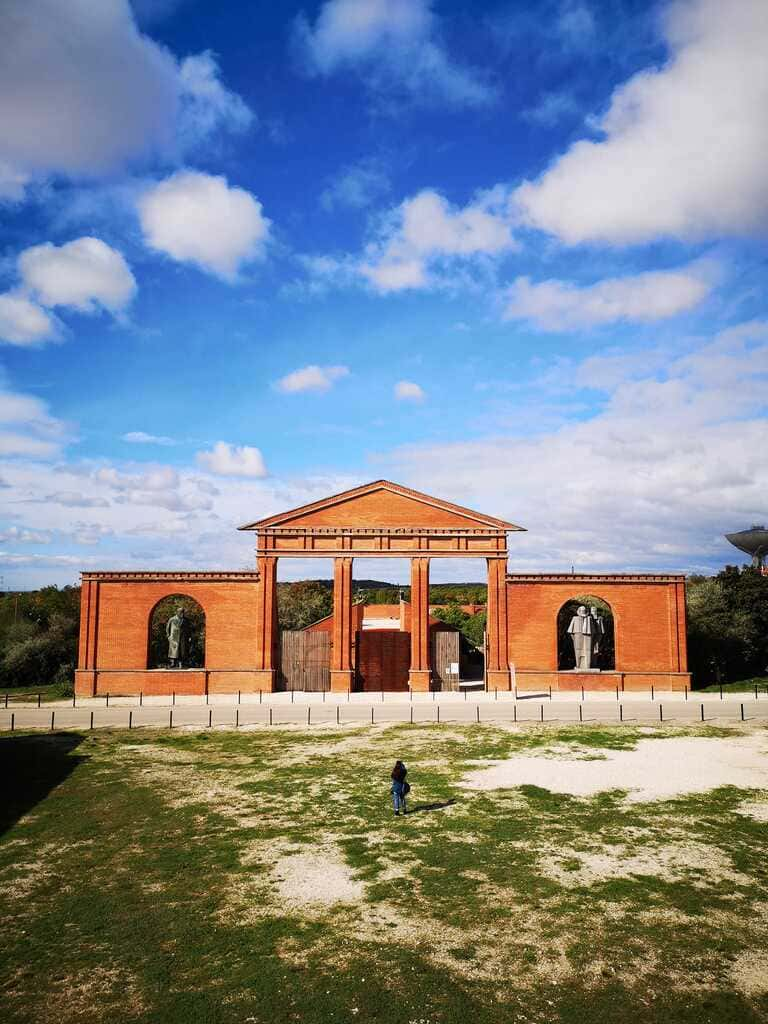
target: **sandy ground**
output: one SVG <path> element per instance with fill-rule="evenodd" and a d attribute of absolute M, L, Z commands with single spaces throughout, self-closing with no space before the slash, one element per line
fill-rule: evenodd
<path fill-rule="evenodd" d="M 568 748 L 550 748 L 515 756 L 467 773 L 461 783 L 466 789 L 491 790 L 533 785 L 555 792 L 581 796 L 591 796 L 602 791 L 621 789 L 628 791 L 627 801 L 641 802 L 706 792 L 719 786 L 731 785 L 742 788 L 768 788 L 768 736 L 758 735 L 742 736 L 732 738 L 678 737 L 640 740 L 633 751 L 602 751 L 599 760 L 590 752 L 587 759 Z"/>
<path fill-rule="evenodd" d="M 364 885 L 355 879 L 352 871 L 344 861 L 340 852 L 328 850 L 320 853 L 298 854 L 281 857 L 274 865 L 272 876 L 277 881 L 279 894 L 284 903 L 292 906 L 331 905 L 338 903 L 359 903 L 364 897 Z"/>

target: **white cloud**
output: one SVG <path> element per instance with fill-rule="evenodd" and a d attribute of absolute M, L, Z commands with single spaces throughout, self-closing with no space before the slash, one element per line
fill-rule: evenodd
<path fill-rule="evenodd" d="M 397 383 L 394 388 L 394 395 L 399 400 L 421 402 L 426 396 L 424 390 L 416 383 L 410 381 L 402 380 Z"/>
<path fill-rule="evenodd" d="M 528 527 L 529 534 L 510 536 L 512 571 L 583 570 L 667 570 L 700 571 L 736 558 L 721 535 L 766 518 L 768 485 L 768 427 L 763 415 L 768 378 L 768 322 L 752 322 L 699 342 L 684 355 L 673 352 L 655 354 L 648 367 L 641 352 L 610 353 L 605 374 L 601 372 L 602 355 L 572 360 L 547 378 L 547 386 L 529 399 L 533 416 L 539 400 L 553 400 L 601 381 L 607 395 L 604 407 L 588 416 L 580 408 L 564 424 L 531 434 L 531 424 L 520 424 L 520 433 L 442 445 L 413 445 L 386 456 L 383 474 Z"/>
<path fill-rule="evenodd" d="M 342 169 L 323 191 L 320 197 L 321 206 L 329 212 L 338 207 L 347 207 L 353 209 L 361 209 L 369 205 L 372 201 L 390 190 L 389 178 L 378 160 L 371 157 Z"/>
<path fill-rule="evenodd" d="M 196 459 L 198 466 L 218 475 L 262 478 L 268 475 L 266 466 L 261 452 L 258 448 L 247 446 L 238 447 L 219 440 L 213 447 L 211 451 L 197 452 Z"/>
<path fill-rule="evenodd" d="M 254 123 L 254 114 L 239 95 L 227 89 L 219 78 L 220 70 L 214 54 L 210 51 L 205 51 L 200 54 L 188 57 L 182 61 L 179 70 L 179 77 L 181 88 L 181 106 L 178 129 L 181 148 L 187 150 L 208 138 L 219 129 L 225 128 L 234 132 L 244 132 Z"/>
<path fill-rule="evenodd" d="M 495 92 L 479 73 L 454 62 L 449 57 L 440 37 L 438 21 L 431 9 L 431 0 L 327 0 L 321 8 L 313 27 L 302 17 L 296 22 L 296 34 L 309 73 L 328 75 L 344 69 L 356 69 L 375 93 L 402 93 L 421 103 L 439 102 L 459 107 L 485 106 L 495 98 Z"/>
<path fill-rule="evenodd" d="M 596 125 L 604 139 L 578 141 L 537 180 L 520 185 L 515 194 L 522 216 L 531 225 L 556 235 L 569 244 L 596 241 L 619 244 L 642 242 L 661 236 L 695 238 L 726 234 L 750 234 L 768 227 L 768 176 L 765 172 L 765 155 L 768 150 L 768 61 L 764 58 L 768 36 L 768 7 L 763 0 L 740 0 L 726 5 L 717 0 L 679 0 L 666 9 L 663 23 L 671 57 L 661 69 L 649 68 L 637 74 L 614 92 L 608 111 Z"/>
<path fill-rule="evenodd" d="M 9 0 L 0 9 L 0 198 L 20 199 L 28 180 L 54 172 L 74 177 L 106 174 L 138 159 L 155 154 L 169 158 L 208 137 L 215 129 L 242 130 L 252 117 L 244 102 L 221 84 L 213 55 L 207 51 L 178 63 L 173 54 L 138 31 L 128 0 L 99 0 L 97 13 L 91 0 L 33 0 Z"/>
<path fill-rule="evenodd" d="M 0 9 L 0 121 L 4 127 L 0 140 L 0 158 L 23 173 L 57 171 L 73 175 L 105 172 L 121 164 L 127 159 L 169 144 L 177 105 L 177 67 L 171 53 L 137 32 L 127 0 L 100 0 L 97 16 L 89 0 L 19 2 L 12 0 Z"/>
<path fill-rule="evenodd" d="M 294 393 L 306 391 L 328 391 L 336 381 L 349 375 L 349 368 L 345 366 L 325 366 L 309 365 L 292 372 L 282 378 L 275 383 L 276 390 L 286 393 Z"/>
<path fill-rule="evenodd" d="M 153 435 L 142 431 L 133 431 L 125 433 L 121 436 L 121 440 L 129 443 L 144 444 L 151 444 L 165 446 L 171 446 L 176 444 L 176 441 L 172 438 L 164 436 Z"/>
<path fill-rule="evenodd" d="M 57 326 L 52 317 L 21 292 L 9 292 L 0 295 L 0 339 L 19 346 L 30 346 L 56 338 L 58 333 Z"/>
<path fill-rule="evenodd" d="M 91 237 L 82 237 L 58 247 L 49 242 L 23 250 L 18 260 L 20 273 L 25 286 L 46 306 L 68 306 L 83 312 L 93 312 L 100 306 L 116 314 L 130 302 L 136 291 L 136 282 L 123 256 L 99 239 Z"/>
<path fill-rule="evenodd" d="M 100 508 L 109 508 L 110 502 L 102 497 L 90 497 L 78 491 L 65 491 L 56 492 L 46 495 L 45 502 L 63 506 L 67 508 L 77 507 Z"/>
<path fill-rule="evenodd" d="M 0 390 L 0 424 L 14 428 L 0 433 L 0 455 L 29 457 L 46 459 L 58 455 L 63 444 L 72 438 L 69 424 L 51 416 L 46 403 L 36 397 L 6 390 Z"/>
<path fill-rule="evenodd" d="M 0 543 L 47 544 L 51 543 L 51 537 L 50 533 L 39 531 L 33 531 L 15 526 L 12 526 L 0 533 Z"/>
<path fill-rule="evenodd" d="M 263 257 L 263 248 L 269 236 L 270 221 L 262 215 L 262 205 L 248 191 L 228 185 L 226 178 L 187 170 L 178 172 L 146 191 L 138 200 L 138 209 L 146 244 L 182 262 L 190 262 L 227 280 L 234 280 L 242 263 Z"/>
<path fill-rule="evenodd" d="M 578 287 L 568 282 L 554 280 L 532 283 L 528 277 L 519 277 L 506 292 L 505 319 L 530 319 L 541 329 L 550 331 L 572 330 L 619 321 L 651 322 L 678 314 L 694 307 L 708 294 L 709 285 L 702 275 L 687 269 L 677 271 L 648 272 L 620 278 L 605 279 L 589 286 Z"/>
<path fill-rule="evenodd" d="M 504 210 L 499 205 L 499 193 L 495 191 L 483 193 L 463 208 L 455 208 L 440 194 L 432 190 L 423 190 L 415 196 L 406 200 L 386 216 L 378 238 L 368 245 L 357 271 L 382 293 L 413 288 L 424 288 L 436 283 L 430 271 L 435 266 L 447 261 L 495 255 L 514 248 L 515 244 Z"/>
<path fill-rule="evenodd" d="M 57 454 L 60 446 L 54 442 L 12 432 L 0 432 L 0 456 L 26 456 L 34 458 L 48 458 Z"/>

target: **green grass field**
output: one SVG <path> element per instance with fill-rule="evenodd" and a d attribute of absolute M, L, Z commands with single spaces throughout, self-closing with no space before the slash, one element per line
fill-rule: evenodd
<path fill-rule="evenodd" d="M 10 1022 L 151 1022 L 157 1024 L 380 1021 L 395 1024 L 545 1024 L 551 1022 L 689 1024 L 768 1021 L 768 917 L 768 821 L 738 812 L 745 801 L 765 800 L 765 794 L 725 787 L 700 796 L 631 804 L 618 789 L 579 799 L 530 786 L 471 792 L 458 784 L 475 762 L 558 744 L 591 759 L 634 746 L 640 738 L 689 735 L 682 729 L 427 727 L 349 730 L 179 733 L 131 732 L 4 736 L 0 741 L 2 776 L 7 783 L 0 834 L 0 1020 Z M 413 814 L 394 819 L 388 800 L 388 772 L 396 755 L 411 767 Z M 735 729 L 697 728 L 695 735 L 741 736 Z"/>

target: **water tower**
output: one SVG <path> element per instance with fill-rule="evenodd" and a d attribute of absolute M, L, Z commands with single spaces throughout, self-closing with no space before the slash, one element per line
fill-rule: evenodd
<path fill-rule="evenodd" d="M 768 554 L 768 529 L 763 525 L 754 525 L 749 529 L 725 535 L 726 539 L 738 549 L 752 557 L 752 566 L 764 573 L 768 573 L 765 564 L 765 559 Z"/>

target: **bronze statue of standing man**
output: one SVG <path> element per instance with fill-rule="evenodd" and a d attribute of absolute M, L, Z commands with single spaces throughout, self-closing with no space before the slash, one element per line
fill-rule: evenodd
<path fill-rule="evenodd" d="M 166 634 L 168 641 L 168 659 L 170 668 L 184 668 L 184 662 L 188 660 L 189 651 L 190 625 L 185 616 L 184 608 L 180 605 L 173 616 L 166 623 Z"/>

